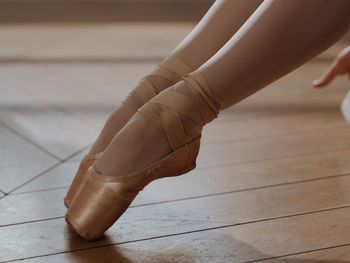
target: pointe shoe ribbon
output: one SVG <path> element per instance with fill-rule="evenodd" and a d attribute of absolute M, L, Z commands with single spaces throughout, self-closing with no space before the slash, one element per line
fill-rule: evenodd
<path fill-rule="evenodd" d="M 106 230 L 114 224 L 126 210 L 139 192 L 152 181 L 160 178 L 181 175 L 195 168 L 196 160 L 200 146 L 201 131 L 204 124 L 216 118 L 219 112 L 220 102 L 216 99 L 204 80 L 197 75 L 189 74 L 184 77 L 184 81 L 187 87 L 186 95 L 172 88 L 166 90 L 139 109 L 138 112 L 156 133 L 166 138 L 173 151 L 158 161 L 146 167 L 134 172 L 123 175 L 113 176 L 104 175 L 97 171 L 94 166 L 90 167 L 85 175 L 77 196 L 68 210 L 65 219 L 79 235 L 88 240 L 92 240 L 100 238 Z"/>
<path fill-rule="evenodd" d="M 130 93 L 122 103 L 127 104 L 133 106 L 137 110 L 151 99 L 161 92 L 162 90 L 153 85 L 151 81 L 149 80 L 149 76 L 159 76 L 164 78 L 168 80 L 173 84 L 177 82 L 187 73 L 192 71 L 192 68 L 176 55 L 172 55 L 167 57 L 159 64 L 156 67 L 152 72 L 140 80 L 140 81 L 137 85 Z"/>
<path fill-rule="evenodd" d="M 159 64 L 157 66 L 150 74 L 143 78 L 122 103 L 132 106 L 135 113 L 140 106 L 142 106 L 152 98 L 162 91 L 156 88 L 148 78 L 148 77 L 153 75 L 160 76 L 164 78 L 169 80 L 170 82 L 175 83 L 184 75 L 188 72 L 192 71 L 191 67 L 185 63 L 182 59 L 175 55 L 169 55 Z M 68 208 L 78 189 L 82 181 L 84 175 L 87 170 L 96 159 L 96 158 L 100 153 L 96 155 L 92 154 L 88 155 L 84 157 L 74 178 L 64 200 L 64 205 Z"/>
<path fill-rule="evenodd" d="M 167 139 L 173 151 L 184 145 L 186 142 L 200 134 L 204 125 L 217 117 L 220 109 L 221 103 L 213 94 L 204 78 L 199 73 L 195 74 L 191 73 L 184 76 L 183 79 L 189 88 L 190 96 L 185 95 L 175 90 L 174 86 L 162 92 L 161 96 L 157 96 L 150 100 L 147 106 L 139 109 L 139 111 L 145 118 L 153 129 L 158 135 Z"/>

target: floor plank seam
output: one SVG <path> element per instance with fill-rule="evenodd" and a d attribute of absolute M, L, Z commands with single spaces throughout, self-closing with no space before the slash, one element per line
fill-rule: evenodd
<path fill-rule="evenodd" d="M 331 207 L 318 210 L 313 210 L 305 212 L 279 216 L 267 218 L 260 219 L 244 222 L 232 224 L 216 227 L 217 228 L 224 228 L 236 226 L 241 225 L 245 225 L 250 224 L 267 221 L 272 221 L 274 220 L 286 218 L 299 216 L 311 214 L 319 213 L 341 209 L 350 208 L 350 204 L 348 205 L 333 207 Z M 16 223 L 12 224 L 0 225 L 0 228 L 10 227 L 20 225 L 30 224 L 39 222 L 43 222 L 62 219 L 65 217 L 63 216 L 59 216 L 55 217 L 49 218 L 35 220 L 24 222 Z M 211 230 L 211 228 L 201 229 L 200 231 Z M 130 207 L 130 209 L 135 208 L 136 208 L 135 205 L 134 207 Z"/>
<path fill-rule="evenodd" d="M 9 194 L 4 193 L 1 197 L 0 195 L 0 200 L 7 196 Z"/>
<path fill-rule="evenodd" d="M 228 167 L 232 167 L 242 165 L 262 162 L 287 159 L 295 157 L 304 156 L 311 156 L 316 154 L 320 154 L 338 151 L 350 150 L 350 147 L 345 147 L 347 148 L 343 148 L 327 150 L 302 154 L 286 156 L 274 158 L 268 158 L 264 159 L 241 162 L 215 165 L 211 166 L 203 167 L 196 167 L 197 172 L 198 171 L 207 170 L 212 170 L 220 168 Z M 34 180 L 30 180 L 26 182 L 22 185 L 20 187 L 21 187 L 42 176 L 46 175 L 46 173 L 50 171 L 55 168 L 56 168 L 57 164 L 52 167 L 49 168 L 32 179 Z M 57 165 L 59 165 L 66 162 L 70 162 L 70 159 L 77 155 L 81 152 L 87 149 L 87 148 L 91 146 L 89 145 L 84 148 L 80 150 L 72 155 L 68 157 L 60 163 Z M 43 189 L 31 191 L 27 191 L 29 192 L 28 193 L 33 192 L 37 192 L 55 190 L 58 188 L 51 188 L 49 189 Z M 17 188 L 8 193 L 12 195 L 23 194 L 21 193 L 26 194 L 27 192 L 21 192 L 13 193 L 13 191 L 17 190 L 19 187 Z M 331 175 L 334 176 L 345 176 L 349 174 L 347 173 L 343 174 L 337 175 Z M 68 186 L 64 187 L 58 187 L 61 188 L 68 188 Z M 318 179 L 320 178 L 315 178 Z"/>
<path fill-rule="evenodd" d="M 305 251 L 281 255 L 281 256 L 268 257 L 268 258 L 254 260 L 250 261 L 245 261 L 241 263 L 247 263 L 260 262 L 268 260 L 278 259 L 287 257 L 301 255 L 310 253 L 315 252 L 327 250 L 337 248 L 345 247 L 350 246 L 350 243 L 345 243 L 347 244 L 343 244 L 334 246 L 326 247 L 315 249 Z M 342 263 L 340 262 L 336 261 L 339 263 Z M 319 262 L 322 263 L 322 261 Z M 343 262 L 345 263 L 345 261 Z"/>
<path fill-rule="evenodd" d="M 227 195 L 228 194 L 232 194 L 236 193 L 253 191 L 258 190 L 271 188 L 289 185 L 291 185 L 308 182 L 323 180 L 331 179 L 341 177 L 345 177 L 350 175 L 349 173 L 345 173 L 347 174 L 336 175 L 325 177 L 315 178 L 311 179 L 307 179 L 293 182 L 289 182 L 277 184 L 269 185 L 265 186 L 248 188 L 236 190 L 217 193 L 213 194 L 201 195 L 185 198 L 182 198 L 164 201 L 150 203 L 146 204 L 131 206 L 132 207 L 138 207 L 154 205 L 174 202 L 191 200 L 196 199 L 200 199 L 210 197 Z"/>
<path fill-rule="evenodd" d="M 75 156 L 79 154 L 83 151 L 87 149 L 90 146 L 87 146 L 73 153 L 64 159 L 63 159 L 59 161 L 55 164 L 43 171 L 37 175 L 26 181 L 20 185 L 16 187 L 7 193 L 7 195 L 12 195 L 13 192 L 22 187 L 25 185 L 26 185 L 40 177 L 50 171 L 57 167 L 63 163 L 67 160 L 74 157 Z"/>
<path fill-rule="evenodd" d="M 281 157 L 273 158 L 267 158 L 256 160 L 239 162 L 235 163 L 231 163 L 215 165 L 205 167 L 201 167 L 197 166 L 196 169 L 197 171 L 208 170 L 212 170 L 220 168 L 229 167 L 239 166 L 242 165 L 262 162 L 287 159 L 295 157 L 304 156 L 311 156 L 317 154 L 329 153 L 330 152 L 339 151 L 350 150 L 350 147 L 345 147 L 347 148 L 343 148 L 327 150 L 302 154 L 285 156 Z M 44 171 L 39 174 L 34 178 L 25 182 L 20 186 L 16 188 L 11 190 L 8 194 L 12 194 L 10 195 L 16 194 L 20 194 L 25 193 L 27 192 L 22 192 L 14 193 L 12 192 L 40 177 L 46 175 L 46 173 L 50 171 L 63 163 L 68 162 L 70 162 L 72 158 L 80 153 L 90 147 L 90 143 L 89 145 L 83 148 L 69 156 L 65 159 L 51 167 L 50 167 Z M 38 192 L 42 191 L 46 191 L 46 189 L 40 189 L 42 190 L 38 190 Z M 52 188 L 53 191 L 57 188 Z M 35 191 L 29 191 L 32 192 L 37 192 Z M 65 187 L 61 187 L 59 188 L 63 188 Z M 50 190 L 52 189 L 47 189 Z"/>
<path fill-rule="evenodd" d="M 262 119 L 268 117 L 272 117 L 290 115 L 294 115 L 299 114 L 297 115 L 302 115 L 305 113 L 315 112 L 315 108 L 300 108 L 302 109 L 297 109 L 292 111 L 288 110 L 282 110 L 278 112 L 262 113 L 258 113 L 257 115 L 249 116 L 250 117 L 244 116 L 235 116 L 234 113 L 228 110 L 226 112 L 224 111 L 222 112 L 226 115 L 220 115 L 219 119 L 221 120 L 219 121 L 226 121 L 226 120 L 239 122 L 237 121 L 245 121 L 254 119 L 254 120 L 258 119 Z M 325 97 L 328 94 L 324 94 Z M 339 104 L 338 106 L 340 107 L 340 101 Z M 257 109 L 256 112 L 258 112 Z"/>
<path fill-rule="evenodd" d="M 4 128 L 8 130 L 13 133 L 19 137 L 32 145 L 36 148 L 47 154 L 58 161 L 59 161 L 62 159 L 60 158 L 48 150 L 44 147 L 37 143 L 33 141 L 29 138 L 16 130 L 7 124 L 2 121 L 0 121 L 0 124 L 4 126 Z"/>
<path fill-rule="evenodd" d="M 10 127 L 6 124 L 0 121 L 0 123 L 4 125 L 7 129 L 13 132 L 33 145 L 51 156 L 58 160 L 59 162 L 40 173 L 36 176 L 25 182 L 24 183 L 8 192 L 7 194 L 11 194 L 12 192 L 29 183 L 38 178 L 55 168 L 69 159 L 80 153 L 82 151 L 86 149 L 90 146 L 90 144 L 82 149 L 78 150 L 78 151 L 73 153 L 67 157 L 63 159 L 61 159 L 48 151 L 44 148 L 29 139 Z M 232 165 L 248 164 L 251 163 L 267 161 L 274 160 L 284 159 L 299 156 L 312 155 L 314 154 L 327 152 L 332 151 L 343 150 L 350 149 L 350 147 L 345 147 L 347 148 L 342 148 L 334 149 L 327 151 L 316 152 L 294 155 L 288 155 L 283 157 L 271 158 L 264 158 L 262 159 L 245 162 L 240 162 L 232 164 L 220 165 L 208 167 L 198 167 L 197 170 L 208 169 L 212 168 L 225 167 Z"/>
<path fill-rule="evenodd" d="M 23 85 L 20 83 L 9 78 L 4 78 L 8 81 L 12 83 L 18 87 L 20 89 L 24 90 L 29 93 L 36 98 L 47 105 L 58 111 L 68 115 L 68 116 L 72 117 L 79 122 L 87 126 L 92 129 L 96 129 L 101 128 L 91 124 L 92 123 L 87 122 L 86 119 L 82 118 L 81 116 L 70 110 L 65 108 L 59 104 L 48 101 L 41 97 L 39 95 L 32 91 L 26 88 L 25 85 Z"/>
<path fill-rule="evenodd" d="M 202 144 L 204 145 L 208 145 L 215 144 L 221 145 L 219 144 L 227 144 L 231 142 L 240 141 L 250 141 L 255 138 L 260 139 L 266 139 L 273 138 L 277 136 L 284 137 L 285 135 L 289 136 L 293 136 L 297 134 L 301 135 L 305 133 L 307 133 L 311 131 L 316 131 L 313 129 L 304 129 L 306 130 L 292 131 L 293 132 L 278 133 L 266 135 L 259 135 L 250 137 L 240 138 L 236 138 L 224 140 L 210 142 L 206 142 Z M 345 123 L 344 124 L 334 125 L 330 126 L 318 127 L 318 130 L 332 130 L 329 128 L 337 128 L 335 129 L 344 128 L 349 129 L 349 124 Z M 205 136 L 202 137 L 205 139 Z"/>
<path fill-rule="evenodd" d="M 346 173 L 344 174 L 330 175 L 330 176 L 307 179 L 297 181 L 274 184 L 256 187 L 247 188 L 229 191 L 210 194 L 193 196 L 191 197 L 181 198 L 163 201 L 149 203 L 137 205 L 131 205 L 130 208 L 134 207 L 138 207 L 155 205 L 174 202 L 205 198 L 210 197 L 217 196 L 221 196 L 229 194 L 237 193 L 242 192 L 246 192 L 258 190 L 271 188 L 289 185 L 293 185 L 303 183 L 318 181 L 331 179 L 350 176 L 350 173 Z M 51 191 L 67 189 L 69 187 L 67 186 L 65 187 L 59 187 L 39 190 L 35 190 L 26 192 L 19 192 L 11 194 L 11 196 L 21 195 Z"/>
<path fill-rule="evenodd" d="M 297 133 L 305 133 L 316 130 L 314 128 L 311 128 L 307 129 L 293 130 L 289 132 L 282 132 L 272 133 L 264 135 L 256 135 L 248 137 L 235 138 L 226 140 L 211 141 L 202 143 L 203 145 L 207 145 L 218 144 L 218 145 L 222 144 L 226 144 L 230 142 L 241 141 L 249 141 L 257 139 L 266 139 L 273 138 L 277 136 L 284 136 L 293 135 Z M 321 130 L 324 129 L 336 128 L 337 129 L 342 128 L 349 129 L 349 124 L 344 124 L 334 125 L 318 127 L 316 128 Z M 205 140 L 205 136 L 203 136 L 204 141 Z"/>
<path fill-rule="evenodd" d="M 115 246 L 124 244 L 128 244 L 146 241 L 160 239 L 168 237 L 173 237 L 190 234 L 196 233 L 233 227 L 250 224 L 268 221 L 271 221 L 280 219 L 293 217 L 311 214 L 320 213 L 333 210 L 349 208 L 350 204 L 346 206 L 329 208 L 320 210 L 311 211 L 300 213 L 282 216 L 275 217 L 256 220 L 220 226 L 206 228 L 189 231 L 158 236 L 121 242 L 112 243 L 103 245 L 98 245 L 94 247 L 85 248 L 69 250 L 60 252 L 47 254 L 43 255 L 39 255 L 34 257 L 23 258 L 11 260 L 0 262 L 0 263 L 4 263 L 22 260 L 49 256 L 69 253 L 74 252 L 83 251 L 100 248 L 107 247 Z M 350 244 L 350 243 L 340 245 L 338 246 L 346 246 L 350 245 Z M 337 247 L 336 245 L 331 247 Z M 268 260 L 265 257 L 264 260 Z M 251 262 L 249 261 L 244 263 Z M 287 255 L 283 255 L 284 257 Z M 324 249 L 326 248 L 321 248 Z M 263 260 L 258 260 L 261 261 Z M 255 261 L 250 261 L 253 262 Z"/>
<path fill-rule="evenodd" d="M 0 228 L 11 227 L 21 225 L 36 223 L 50 221 L 64 218 L 64 216 L 56 216 L 58 217 L 47 218 L 35 220 L 27 221 L 28 222 L 12 223 L 8 224 L 0 225 Z"/>
<path fill-rule="evenodd" d="M 236 162 L 232 163 L 223 164 L 219 164 L 208 166 L 200 167 L 196 167 L 197 170 L 204 170 L 215 169 L 239 165 L 254 164 L 256 163 L 269 161 L 282 160 L 299 157 L 310 156 L 317 154 L 329 153 L 339 151 L 343 151 L 350 150 L 350 147 L 346 147 L 344 148 L 338 148 L 334 149 L 311 152 L 310 152 L 298 154 L 294 154 L 280 157 L 270 158 L 265 158 L 247 161 Z"/>
<path fill-rule="evenodd" d="M 47 192 L 64 189 L 68 189 L 69 186 L 62 186 L 58 187 L 52 187 L 44 189 L 30 190 L 29 191 L 17 192 L 11 193 L 11 196 L 21 195 L 24 194 L 29 194 L 36 193 Z"/>
<path fill-rule="evenodd" d="M 294 155 L 290 155 L 282 157 L 272 158 L 268 158 L 256 160 L 245 162 L 240 162 L 233 164 L 235 165 L 245 164 L 259 162 L 265 161 L 282 159 L 294 157 L 295 156 L 312 155 L 316 153 L 320 153 L 332 151 L 343 150 L 345 150 L 349 148 L 347 147 L 348 148 L 334 149 L 327 151 L 316 152 L 303 154 Z M 62 160 L 58 157 L 47 151 L 39 145 L 38 145 L 19 133 L 11 127 L 10 128 L 7 124 L 3 124 L 6 128 L 12 131 L 22 138 L 34 145 L 44 152 L 49 154 L 53 157 L 61 161 L 59 162 L 62 163 L 73 156 L 76 155 L 76 152 Z M 223 165 L 207 167 L 199 167 L 196 169 L 200 170 L 204 168 L 205 169 L 210 169 L 220 167 L 224 167 L 232 165 L 232 164 L 225 164 Z M 9 193 L 11 193 L 26 184 L 32 181 L 33 180 L 30 180 L 10 191 Z M 43 171 L 45 172 L 40 174 L 33 179 L 35 179 L 45 174 L 47 172 Z M 47 171 L 51 170 L 50 168 L 46 170 Z M 86 148 L 89 147 L 88 145 Z M 57 165 L 53 166 L 56 167 Z M 231 141 L 233 140 L 228 140 Z"/>

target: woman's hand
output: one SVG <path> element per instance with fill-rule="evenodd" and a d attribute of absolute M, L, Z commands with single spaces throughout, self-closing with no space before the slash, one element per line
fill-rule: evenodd
<path fill-rule="evenodd" d="M 348 74 L 348 75 L 350 79 L 350 46 L 348 46 L 341 51 L 333 62 L 330 67 L 324 74 L 321 78 L 318 79 L 313 81 L 312 83 L 315 88 L 318 88 L 323 87 L 329 84 L 337 75 L 341 75 Z"/>

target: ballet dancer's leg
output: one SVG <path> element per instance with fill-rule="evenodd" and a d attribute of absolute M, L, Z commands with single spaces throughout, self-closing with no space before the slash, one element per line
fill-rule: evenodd
<path fill-rule="evenodd" d="M 100 134 L 90 150 L 89 154 L 83 158 L 77 172 L 65 198 L 65 205 L 68 207 L 79 187 L 83 178 L 85 172 L 106 147 L 118 132 L 129 120 L 141 106 L 157 94 L 180 80 L 181 77 L 197 68 L 209 58 L 226 43 L 226 42 L 242 25 L 251 14 L 258 7 L 262 0 L 217 0 L 203 18 L 187 37 L 180 43 L 178 47 L 157 66 L 155 70 L 142 79 L 117 110 L 114 111 L 105 124 Z"/>
<path fill-rule="evenodd" d="M 350 19 L 349 13 L 350 9 L 350 1 L 344 0 L 329 1 L 325 0 L 297 0 L 275 1 L 268 0 L 263 3 L 255 15 L 251 17 L 236 35 L 218 52 L 208 62 L 203 65 L 198 70 L 206 79 L 216 96 L 223 101 L 223 108 L 229 107 L 293 70 L 329 47 L 349 29 Z"/>
<path fill-rule="evenodd" d="M 121 131 L 117 134 L 101 156 L 88 171 L 78 193 L 66 215 L 67 220 L 79 234 L 87 239 L 99 238 L 124 212 L 140 190 L 151 181 L 162 177 L 180 175 L 194 168 L 199 148 L 199 142 L 203 126 L 217 117 L 219 111 L 240 101 L 282 76 L 321 52 L 332 44 L 344 34 L 350 25 L 350 1 L 346 0 L 283 0 L 266 0 L 235 35 L 231 38 L 223 48 L 197 70 L 189 74 L 170 88 L 163 91 L 141 107 Z"/>
<path fill-rule="evenodd" d="M 181 70 L 176 70 L 170 65 L 166 65 L 169 70 L 177 71 L 172 80 L 156 75 L 151 75 L 147 77 L 156 89 L 160 91 L 167 88 L 179 80 L 185 74 L 196 69 L 212 56 L 218 50 L 222 47 L 243 24 L 256 9 L 263 0 L 217 0 L 212 6 L 201 20 L 190 33 L 166 58 L 172 62 L 173 57 L 183 61 L 185 65 L 181 67 Z M 136 111 L 138 107 L 141 103 L 133 107 L 130 103 L 124 103 L 113 112 L 108 119 L 95 143 L 90 150 L 90 154 L 92 154 L 103 151 L 108 145 L 114 136 L 127 122 Z M 159 64 L 164 64 L 164 61 Z"/>
<path fill-rule="evenodd" d="M 107 146 L 118 132 L 129 120 L 133 116 L 137 109 L 158 93 L 177 82 L 181 77 L 197 68 L 215 53 L 219 49 L 223 46 L 226 42 L 241 26 L 260 4 L 263 0 L 217 0 L 203 18 L 186 38 L 157 66 L 155 70 L 142 79 L 121 105 L 109 117 L 97 139 L 91 148 L 88 155 L 84 157 L 65 198 L 65 205 L 68 207 L 79 187 L 83 178 L 84 173 Z"/>
<path fill-rule="evenodd" d="M 217 100 L 221 101 L 220 110 L 228 107 L 238 102 L 294 69 L 326 49 L 342 36 L 348 29 L 350 21 L 350 0 L 337 0 L 333 1 L 323 0 L 293 0 L 275 1 L 265 0 L 243 26 L 218 52 L 199 68 L 191 74 L 203 76 Z M 113 175 L 124 174 L 152 163 L 169 153 L 171 149 L 166 138 L 156 135 L 139 113 L 130 122 L 112 142 L 96 165 L 96 168 L 104 174 Z M 172 88 L 182 93 L 189 94 L 187 85 L 185 81 L 180 81 Z"/>

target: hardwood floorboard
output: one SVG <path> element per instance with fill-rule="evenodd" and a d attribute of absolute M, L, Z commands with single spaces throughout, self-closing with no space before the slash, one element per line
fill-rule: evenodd
<path fill-rule="evenodd" d="M 207 144 L 202 146 L 199 155 L 197 163 L 199 168 L 216 167 L 223 165 L 243 163 L 266 160 L 276 159 L 290 157 L 335 150 L 345 149 L 349 149 L 350 143 L 350 138 L 349 127 L 336 129 L 338 128 L 329 128 L 321 129 L 284 135 L 277 135 L 273 137 L 263 138 L 252 138 L 248 140 L 229 141 L 212 144 Z"/>
<path fill-rule="evenodd" d="M 183 39 L 186 34 L 194 27 L 194 23 L 106 23 L 102 26 L 97 24 L 84 25 L 76 23 L 69 23 L 67 24 L 48 24 L 4 25 L 0 27 L 0 32 L 4 41 L 0 52 L 0 56 L 5 63 L 10 63 L 12 58 L 13 64 L 23 64 L 27 61 L 31 64 L 49 64 L 61 63 L 65 61 L 73 63 L 88 64 L 102 62 L 114 62 L 113 58 L 132 58 L 141 62 L 146 58 L 151 58 L 155 57 L 158 61 L 164 56 Z M 172 32 L 164 38 L 164 32 Z M 84 76 L 88 79 L 94 76 Z M 39 37 L 43 35 L 47 36 L 45 38 Z M 100 60 L 93 59 L 100 58 Z"/>
<path fill-rule="evenodd" d="M 235 118 L 236 120 L 243 121 L 253 118 L 261 117 L 263 118 L 272 115 L 283 115 L 287 113 L 299 113 L 301 114 L 310 111 L 326 112 L 333 111 L 340 113 L 339 109 L 339 105 L 348 90 L 344 88 L 330 88 L 322 90 L 300 91 L 295 94 L 284 94 L 283 91 L 294 90 L 294 87 L 286 88 L 279 86 L 279 90 L 278 88 L 269 87 L 241 102 L 233 107 L 226 110 L 221 113 L 221 119 L 231 118 Z M 272 96 L 272 94 L 278 91 L 283 94 Z"/>
<path fill-rule="evenodd" d="M 229 225 L 242 224 L 281 217 L 289 217 L 296 214 L 311 213 L 315 211 L 325 210 L 340 207 L 350 207 L 350 197 L 347 193 L 350 183 L 350 176 L 326 179 L 298 184 L 284 185 L 268 188 L 238 192 L 216 196 L 210 196 L 197 199 L 183 200 L 169 203 L 155 204 L 147 206 L 141 206 L 129 209 L 119 222 L 107 233 L 113 243 L 122 236 L 123 242 L 165 235 L 174 235 L 180 232 L 185 232 Z M 4 251 L 0 254 L 0 258 L 6 258 L 3 253 L 12 249 L 11 240 L 18 240 L 22 241 L 23 257 L 34 256 L 30 253 L 40 254 L 53 253 L 57 250 L 63 251 L 62 240 L 76 240 L 75 236 L 70 234 L 68 229 L 63 227 L 63 219 L 56 219 L 45 221 L 22 224 L 15 223 L 39 220 L 47 218 L 55 218 L 63 215 L 65 209 L 60 198 L 60 190 L 56 191 L 40 192 L 29 195 L 15 195 L 4 198 L 0 204 L 2 213 L 1 220 L 1 225 L 12 224 L 16 225 L 1 227 L 0 234 Z M 33 246 L 38 247 L 37 251 L 29 248 Z M 100 243 L 89 243 L 93 246 Z M 38 208 L 33 209 L 33 203 Z M 50 204 L 49 208 L 44 204 Z M 25 248 L 28 243 L 30 247 Z M 83 242 L 83 247 L 87 243 Z"/>
<path fill-rule="evenodd" d="M 339 109 L 333 109 L 326 112 L 315 110 L 306 111 L 304 112 L 279 114 L 253 118 L 248 118 L 245 120 L 236 119 L 234 115 L 232 118 L 226 118 L 221 121 L 219 119 L 206 127 L 203 133 L 203 143 L 214 143 L 224 141 L 246 139 L 255 139 L 263 137 L 273 137 L 277 135 L 291 134 L 295 132 L 300 132 L 335 127 L 341 127 L 344 129 L 350 129 L 344 119 L 339 113 Z M 303 122 L 303 126 L 299 124 Z"/>
<path fill-rule="evenodd" d="M 350 219 L 350 207 L 331 210 L 289 217 L 237 225 L 223 225 L 219 227 L 214 226 L 210 229 L 192 229 L 192 231 L 180 231 L 179 224 L 177 234 L 173 235 L 166 229 L 149 225 L 143 221 L 143 231 L 155 232 L 154 228 L 165 230 L 161 236 L 144 236 L 140 238 L 134 238 L 134 242 L 124 243 L 130 238 L 140 233 L 129 232 L 127 236 L 122 232 L 126 228 L 121 228 L 117 235 L 106 240 L 94 243 L 79 242 L 79 239 L 72 242 L 66 241 L 67 235 L 56 237 L 59 241 L 66 240 L 65 252 L 88 248 L 93 245 L 105 246 L 109 242 L 117 243 L 122 245 L 104 247 L 97 250 L 90 250 L 73 253 L 65 253 L 61 254 L 59 249 L 53 249 L 50 253 L 59 253 L 48 258 L 42 257 L 33 262 L 48 262 L 84 262 L 88 261 L 93 262 L 216 262 L 249 262 L 281 256 L 337 246 L 350 245 L 350 229 L 349 225 Z M 33 254 L 35 249 L 38 256 L 44 256 L 43 248 L 34 243 L 30 245 Z M 5 254 L 10 252 L 8 248 L 12 245 L 8 245 L 4 248 L 0 248 L 0 251 L 5 251 L 0 259 L 4 261 L 12 260 Z M 27 224 L 27 229 L 13 230 L 13 232 L 22 231 L 22 235 L 33 237 L 33 233 Z M 27 247 L 19 246 L 17 250 L 17 258 L 30 257 L 30 252 L 24 256 L 22 252 Z M 45 226 L 46 222 L 42 224 L 48 231 L 54 232 L 55 226 Z M 52 239 L 42 236 L 45 241 L 53 243 Z M 127 227 L 131 227 L 131 221 Z"/>
<path fill-rule="evenodd" d="M 27 92 L 18 89 L 15 85 L 10 82 L 6 82 L 2 80 L 0 87 L 1 96 L 0 101 L 0 121 L 4 123 L 20 134 L 60 159 L 64 159 L 88 144 L 96 137 L 97 130 L 90 127 L 81 121 L 76 119 L 66 112 L 60 110 Z"/>
<path fill-rule="evenodd" d="M 235 201 L 228 205 L 231 200 L 244 201 L 246 205 L 254 207 L 253 201 L 249 204 L 249 198 L 255 200 L 257 193 L 263 199 L 261 202 L 271 202 L 269 199 L 273 199 L 268 193 L 286 201 L 286 205 L 290 205 L 288 209 L 293 209 L 293 204 L 288 203 L 288 199 L 292 200 L 296 202 L 299 195 L 306 199 L 309 205 L 309 210 L 318 210 L 324 207 L 342 206 L 346 206 L 348 202 L 345 189 L 350 182 L 349 175 L 328 178 L 324 178 L 320 180 L 306 181 L 260 187 L 227 191 L 210 192 L 211 188 L 202 186 L 209 190 L 201 195 L 195 195 L 189 191 L 183 193 L 179 196 L 174 196 L 174 199 L 170 199 L 162 187 L 153 187 L 139 196 L 133 203 L 131 207 L 136 207 L 158 205 L 172 206 L 168 203 L 180 204 L 184 202 L 193 203 L 194 207 L 201 207 L 202 203 L 208 200 L 214 204 L 218 203 L 233 211 L 239 210 Z M 0 207 L 4 214 L 0 216 L 0 227 L 17 224 L 57 218 L 63 216 L 65 212 L 65 208 L 62 201 L 67 189 L 58 189 L 56 190 L 35 192 L 19 195 L 14 195 L 8 196 L 0 203 Z M 330 192 L 327 197 L 335 198 L 335 202 L 341 201 L 342 203 L 327 206 L 327 202 L 321 202 L 326 194 L 320 195 L 321 200 L 312 200 L 312 195 L 319 190 L 327 190 Z M 338 191 L 338 197 L 331 193 L 332 187 Z M 281 205 L 280 203 L 271 203 L 277 207 Z M 209 206 L 210 210 L 215 212 L 215 208 Z M 319 207 L 311 206 L 314 203 L 321 206 Z M 155 198 L 153 192 L 159 193 Z M 340 198 L 345 194 L 344 201 Z M 50 203 L 50 207 L 45 206 Z M 256 202 L 257 206 L 260 201 Z M 146 213 L 148 208 L 145 208 Z"/>
<path fill-rule="evenodd" d="M 21 138 L 15 135 L 8 129 L 0 123 L 0 141 L 1 149 L 0 183 L 0 187 L 5 193 L 9 192 L 26 181 L 49 168 L 51 166 L 58 162 L 58 160 L 37 148 L 36 146 Z"/>
<path fill-rule="evenodd" d="M 292 255 L 287 256 L 274 259 L 263 260 L 258 262 L 269 263 L 343 263 L 350 262 L 350 245 L 340 245 L 339 247 L 335 247 L 324 249 L 320 249 L 313 251 L 302 253 L 296 253 Z M 255 261 L 250 261 L 253 262 Z"/>
<path fill-rule="evenodd" d="M 289 133 L 270 136 L 243 139 L 239 140 L 231 139 L 230 140 L 210 143 L 206 138 L 206 132 L 203 133 L 202 144 L 197 161 L 197 167 L 201 169 L 204 168 L 210 168 L 235 164 L 246 163 L 292 157 L 302 155 L 314 154 L 327 151 L 342 150 L 350 149 L 350 127 L 345 125 L 327 127 L 322 129 L 301 131 L 290 134 Z M 78 160 L 82 157 L 79 156 L 73 160 Z"/>
<path fill-rule="evenodd" d="M 259 188 L 270 187 L 276 185 L 296 183 L 340 176 L 350 174 L 350 164 L 347 157 L 350 153 L 350 150 L 339 151 L 320 153 L 316 155 L 312 154 L 308 156 L 297 157 L 244 164 L 233 165 L 209 169 L 198 169 L 179 177 L 161 179 L 153 182 L 136 198 L 134 205 L 142 205 L 150 203 L 166 202 L 174 200 L 204 196 Z M 53 190 L 57 190 L 61 191 L 60 202 L 74 174 L 77 166 L 77 162 L 71 163 L 67 162 L 59 166 L 37 179 L 15 191 L 16 194 L 32 194 L 39 191 L 47 192 Z"/>
<path fill-rule="evenodd" d="M 237 182 L 236 176 L 249 176 L 258 182 L 262 182 L 256 178 L 263 178 L 269 184 L 281 180 L 276 178 L 277 176 L 289 180 L 289 176 L 300 176 L 305 173 L 309 176 L 318 177 L 349 173 L 349 165 L 347 160 L 347 156 L 349 147 L 342 142 L 349 140 L 350 133 L 345 129 L 326 128 L 313 131 L 309 131 L 301 133 L 296 133 L 272 137 L 233 141 L 226 144 L 211 144 L 203 145 L 198 160 L 198 168 L 186 175 L 186 178 L 199 178 L 194 181 L 196 186 L 202 179 L 204 183 L 215 182 L 217 177 L 225 176 L 223 180 L 228 180 L 232 178 Z M 50 188 L 63 187 L 68 186 L 78 166 L 78 161 L 65 163 L 59 166 L 42 175 L 35 180 L 19 188 L 16 192 L 30 191 Z M 218 158 L 225 149 L 228 156 L 222 155 L 224 159 Z M 266 177 L 267 173 L 275 179 L 269 181 Z M 182 177 L 171 180 L 182 182 Z M 279 171 L 283 171 L 284 176 L 281 176 Z M 284 151 L 286 146 L 288 146 L 288 151 Z M 215 159 L 210 157 L 215 155 Z M 192 183 L 189 187 L 193 188 Z M 293 175 L 294 171 L 298 173 Z M 322 162 L 321 166 L 317 165 Z M 169 189 L 170 193 L 174 192 Z M 302 154 L 299 158 L 298 154 Z M 299 167 L 297 171 L 295 167 Z M 335 144 L 339 141 L 338 145 Z"/>
<path fill-rule="evenodd" d="M 75 174 L 79 164 L 79 161 L 66 161 L 44 174 L 32 181 L 27 183 L 20 188 L 14 191 L 12 194 L 27 192 L 38 191 L 45 191 L 49 189 L 62 188 L 67 188 L 71 182 Z"/>

